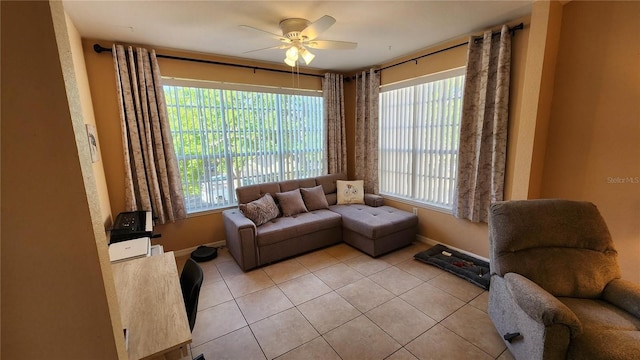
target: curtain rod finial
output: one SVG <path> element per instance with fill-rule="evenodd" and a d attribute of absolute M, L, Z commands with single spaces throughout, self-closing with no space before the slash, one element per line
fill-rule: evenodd
<path fill-rule="evenodd" d="M 96 44 L 93 45 L 93 48 L 96 53 L 101 53 L 105 51 L 107 51 L 111 52 L 111 49 L 109 48 L 105 48 L 96 43 Z"/>

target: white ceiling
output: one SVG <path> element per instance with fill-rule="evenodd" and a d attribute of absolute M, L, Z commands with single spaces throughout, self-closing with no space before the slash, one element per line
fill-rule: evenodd
<path fill-rule="evenodd" d="M 283 50 L 268 50 L 246 53 L 252 50 L 279 45 L 277 40 L 240 28 L 239 25 L 247 25 L 281 35 L 278 23 L 285 18 L 299 17 L 314 21 L 326 14 L 338 20 L 333 26 L 319 36 L 318 40 L 333 40 L 357 42 L 359 46 L 353 50 L 312 50 L 316 57 L 308 68 L 339 71 L 351 71 L 385 63 L 397 58 L 445 41 L 489 28 L 529 14 L 533 0 L 499 1 L 245 1 L 189 1 L 185 0 L 163 1 L 152 0 L 136 1 L 93 1 L 63 0 L 64 7 L 83 38 L 103 39 L 109 41 L 144 44 L 153 47 L 167 48 L 281 63 L 285 56 Z M 101 43 L 102 46 L 110 47 L 112 43 Z"/>

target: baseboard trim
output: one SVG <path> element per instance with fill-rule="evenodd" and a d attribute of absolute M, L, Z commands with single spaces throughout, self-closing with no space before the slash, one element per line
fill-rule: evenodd
<path fill-rule="evenodd" d="M 431 246 L 438 245 L 438 244 L 446 246 L 451 249 L 459 252 L 479 259 L 484 261 L 489 262 L 489 259 L 486 258 L 478 255 L 471 252 L 460 249 L 445 243 L 440 242 L 420 235 L 416 235 L 416 240 Z"/>
<path fill-rule="evenodd" d="M 193 251 L 197 249 L 198 245 L 194 247 L 186 248 L 187 249 L 182 249 L 174 251 L 174 255 L 177 257 L 185 256 L 189 256 Z M 221 247 L 226 246 L 226 240 L 222 240 L 220 241 L 203 244 L 201 244 L 205 246 L 216 247 Z"/>
<path fill-rule="evenodd" d="M 484 261 L 489 262 L 489 259 L 483 257 L 471 252 L 452 246 L 448 244 L 437 241 L 430 238 L 419 235 L 416 235 L 416 240 L 425 244 L 432 246 L 440 244 L 448 247 L 452 249 L 457 251 L 479 259 Z M 197 246 L 188 248 L 174 251 L 174 255 L 177 257 L 190 255 L 190 253 L 197 249 Z M 217 247 L 222 247 L 226 246 L 226 239 L 220 241 L 202 244 L 206 246 Z"/>

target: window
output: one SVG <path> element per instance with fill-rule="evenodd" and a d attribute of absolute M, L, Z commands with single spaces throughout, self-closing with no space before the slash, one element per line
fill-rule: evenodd
<path fill-rule="evenodd" d="M 380 98 L 379 153 L 379 171 L 380 193 L 406 199 L 445 209 L 451 209 L 457 173 L 457 161 L 464 78 L 464 68 L 460 68 L 381 88 Z"/>
<path fill-rule="evenodd" d="M 235 189 L 240 186 L 259 183 L 317 176 L 323 174 L 325 145 L 324 136 L 323 100 L 319 92 L 295 92 L 282 89 L 255 87 L 242 87 L 225 84 L 205 82 L 199 83 L 165 79 L 164 89 L 174 146 L 178 160 L 187 210 L 191 213 L 236 205 Z"/>

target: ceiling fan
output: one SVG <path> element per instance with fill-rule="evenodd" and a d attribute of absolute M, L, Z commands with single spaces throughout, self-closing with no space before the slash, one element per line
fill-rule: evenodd
<path fill-rule="evenodd" d="M 357 43 L 352 42 L 328 40 L 316 40 L 319 35 L 333 25 L 337 21 L 329 15 L 324 15 L 319 19 L 312 23 L 306 19 L 298 18 L 290 18 L 282 20 L 279 25 L 283 35 L 280 35 L 246 25 L 242 25 L 239 27 L 262 34 L 281 41 L 284 44 L 253 50 L 246 53 L 271 49 L 287 49 L 284 62 L 291 67 L 295 67 L 300 56 L 308 66 L 315 57 L 307 48 L 318 49 L 356 49 Z"/>

